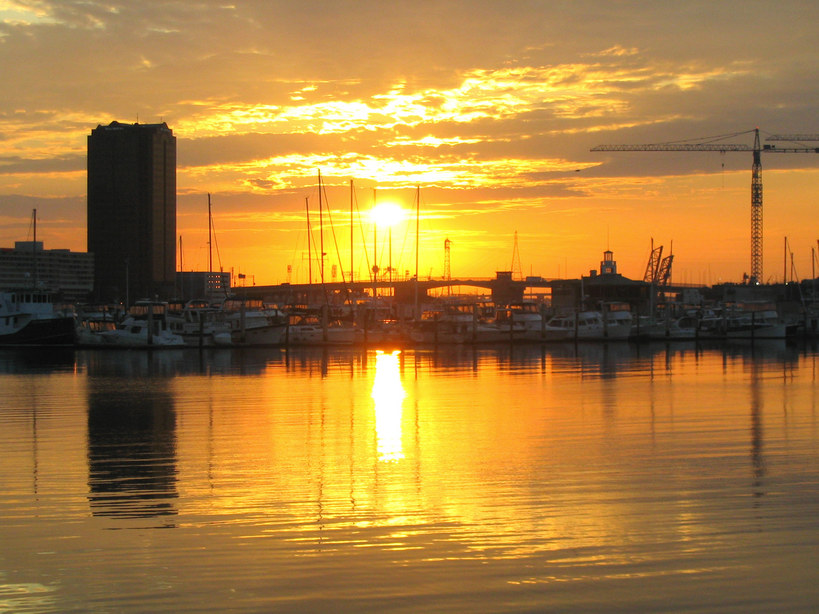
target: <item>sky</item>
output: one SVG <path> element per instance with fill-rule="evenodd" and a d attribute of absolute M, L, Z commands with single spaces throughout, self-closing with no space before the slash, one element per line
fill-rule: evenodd
<path fill-rule="evenodd" d="M 741 282 L 750 269 L 751 152 L 592 152 L 595 145 L 717 142 L 752 144 L 756 127 L 762 136 L 819 133 L 819 4 L 813 1 L 671 1 L 419 0 L 257 1 L 0 0 L 0 248 L 33 238 L 32 211 L 37 209 L 37 237 L 49 249 L 86 250 L 86 153 L 90 130 L 112 122 L 167 123 L 177 138 L 177 222 L 182 270 L 205 270 L 211 252 L 215 268 L 245 275 L 244 284 L 303 283 L 320 272 L 315 246 L 325 246 L 325 280 L 363 279 L 374 264 L 398 277 L 416 274 L 422 277 L 482 277 L 509 270 L 514 274 L 577 278 L 599 267 L 605 249 L 613 250 L 620 274 L 642 280 L 653 244 L 674 255 L 673 281 L 683 283 Z M 812 277 L 819 245 L 819 154 L 763 154 L 763 282 Z M 404 208 L 406 219 L 390 227 L 373 225 L 370 209 L 387 201 Z M 211 197 L 214 239 L 208 246 L 208 193 Z"/>

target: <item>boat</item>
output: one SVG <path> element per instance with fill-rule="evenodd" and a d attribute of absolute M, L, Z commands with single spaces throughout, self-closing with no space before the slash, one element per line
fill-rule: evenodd
<path fill-rule="evenodd" d="M 787 335 L 787 326 L 779 317 L 776 310 L 767 309 L 759 311 L 743 311 L 729 314 L 726 320 L 726 338 L 731 339 L 785 339 Z"/>
<path fill-rule="evenodd" d="M 775 309 L 750 310 L 746 309 L 727 309 L 717 310 L 707 310 L 700 316 L 698 327 L 697 336 L 701 338 L 720 339 L 783 339 L 787 338 L 788 326 L 779 316 Z"/>
<path fill-rule="evenodd" d="M 357 345 L 364 345 L 371 346 L 376 345 L 391 346 L 403 346 L 407 341 L 408 337 L 402 323 L 394 319 L 379 319 L 372 321 L 365 321 L 358 325 L 354 329 L 354 343 Z"/>
<path fill-rule="evenodd" d="M 292 345 L 352 345 L 356 339 L 356 330 L 353 326 L 342 320 L 334 314 L 329 313 L 329 307 L 325 307 L 319 310 L 311 309 L 290 311 L 287 329 L 287 344 Z"/>
<path fill-rule="evenodd" d="M 691 340 L 697 338 L 697 319 L 689 314 L 681 317 L 668 317 L 654 318 L 647 316 L 641 317 L 633 330 L 633 338 L 652 341 Z"/>
<path fill-rule="evenodd" d="M 607 311 L 604 318 L 604 312 L 598 311 L 583 311 L 577 313 L 557 315 L 549 319 L 544 326 L 543 339 L 549 341 L 603 341 L 626 340 L 631 336 L 632 318 L 629 311 Z"/>
<path fill-rule="evenodd" d="M 544 339 L 544 327 L 545 321 L 540 304 L 532 302 L 519 303 L 511 304 L 508 309 L 509 318 L 512 324 L 512 332 L 514 340 L 528 341 L 540 341 Z"/>
<path fill-rule="evenodd" d="M 25 289 L 0 292 L 0 346 L 73 346 L 76 340 L 76 331 L 75 316 L 72 309 L 60 309 L 55 304 L 54 293 L 41 289 Z"/>
<path fill-rule="evenodd" d="M 223 313 L 224 321 L 229 326 L 231 337 L 231 343 L 235 346 L 277 346 L 285 343 L 287 331 L 287 317 L 285 313 L 275 308 L 267 307 L 261 299 L 241 297 L 228 297 L 215 305 Z"/>
<path fill-rule="evenodd" d="M 222 310 L 215 307 L 206 299 L 193 299 L 183 303 L 169 303 L 167 315 L 171 330 L 182 337 L 186 346 L 197 347 L 223 347 L 233 345 L 232 331 L 230 323 L 226 321 Z"/>
<path fill-rule="evenodd" d="M 168 303 L 148 300 L 136 301 L 121 321 L 117 322 L 114 328 L 106 327 L 102 330 L 94 330 L 90 327 L 78 336 L 78 344 L 87 347 L 151 348 L 180 348 L 184 346 L 184 340 L 182 336 L 173 332 L 170 328 L 167 316 Z"/>
<path fill-rule="evenodd" d="M 409 331 L 408 336 L 413 343 L 421 345 L 456 344 L 464 344 L 470 337 L 470 333 L 466 328 L 451 321 L 440 320 L 433 317 L 425 318 L 422 315 L 422 319 L 415 322 Z"/>

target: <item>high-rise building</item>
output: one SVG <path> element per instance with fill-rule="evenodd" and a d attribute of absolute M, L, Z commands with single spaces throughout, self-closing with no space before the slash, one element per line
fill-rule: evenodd
<path fill-rule="evenodd" d="M 114 122 L 106 126 L 99 125 L 88 137 L 87 180 L 87 250 L 95 255 L 95 295 L 98 300 L 131 303 L 140 298 L 168 298 L 173 294 L 176 268 L 176 138 L 167 124 L 125 124 Z"/>

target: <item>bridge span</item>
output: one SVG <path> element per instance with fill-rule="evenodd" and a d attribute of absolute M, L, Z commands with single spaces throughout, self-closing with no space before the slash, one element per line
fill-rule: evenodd
<path fill-rule="evenodd" d="M 344 302 L 350 295 L 359 296 L 368 293 L 391 294 L 396 302 L 410 305 L 416 302 L 422 303 L 430 301 L 429 291 L 442 288 L 463 286 L 486 289 L 494 302 L 500 304 L 522 302 L 526 288 L 551 289 L 554 283 L 561 283 L 561 280 L 548 280 L 541 278 L 528 278 L 524 281 L 514 280 L 510 277 L 499 276 L 494 278 L 440 279 L 387 281 L 383 280 L 376 281 L 330 282 L 311 284 L 285 284 L 233 288 L 238 293 L 261 298 L 269 303 L 282 304 L 313 304 L 327 301 L 334 302 Z"/>

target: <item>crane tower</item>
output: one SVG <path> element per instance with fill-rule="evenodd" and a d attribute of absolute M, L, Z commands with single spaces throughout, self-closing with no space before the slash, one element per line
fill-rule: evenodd
<path fill-rule="evenodd" d="M 753 152 L 751 192 L 751 266 L 750 283 L 755 284 L 761 283 L 763 279 L 763 236 L 762 223 L 763 203 L 761 166 L 761 153 L 819 153 L 819 147 L 792 146 L 760 145 L 759 128 L 752 131 L 715 136 L 698 143 L 686 142 L 673 142 L 652 144 L 618 145 L 602 145 L 592 148 L 593 152 L 638 151 L 661 152 L 694 152 L 713 151 L 722 153 L 731 152 Z M 795 142 L 819 140 L 819 135 L 773 135 L 765 140 L 774 141 L 791 141 Z M 754 145 L 718 142 L 720 139 L 742 135 L 754 132 Z"/>

